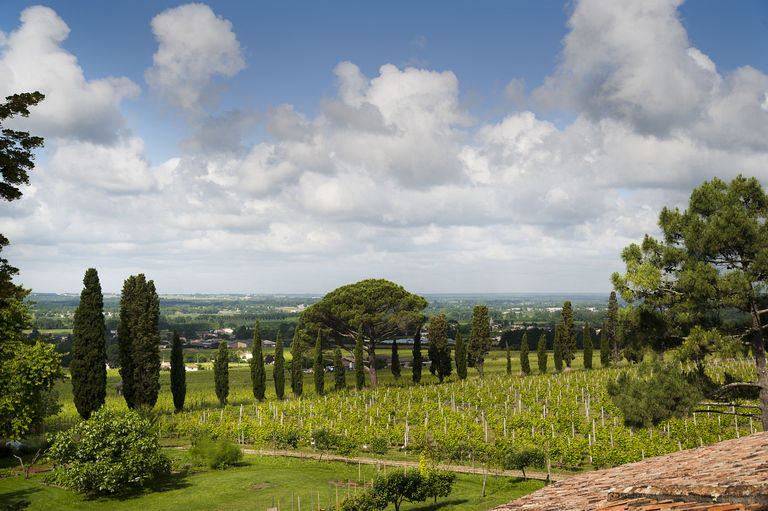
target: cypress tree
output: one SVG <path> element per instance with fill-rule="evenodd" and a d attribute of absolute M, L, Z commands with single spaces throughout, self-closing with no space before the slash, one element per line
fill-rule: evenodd
<path fill-rule="evenodd" d="M 521 340 L 520 357 L 521 368 L 522 372 L 526 375 L 530 374 L 529 348 L 528 345 L 527 332 L 524 332 Z"/>
<path fill-rule="evenodd" d="M 588 321 L 586 321 L 584 326 L 583 333 L 583 344 L 584 366 L 585 369 L 592 369 L 593 365 L 593 345 L 591 333 L 591 329 Z"/>
<path fill-rule="evenodd" d="M 324 392 L 324 382 L 325 378 L 324 373 L 322 343 L 322 336 L 321 331 L 318 331 L 315 347 L 314 362 L 313 367 L 315 391 L 318 396 L 322 395 Z"/>
<path fill-rule="evenodd" d="M 340 348 L 336 347 L 334 351 L 334 373 L 335 389 L 338 391 L 346 389 L 346 381 L 345 370 L 343 366 L 342 353 Z"/>
<path fill-rule="evenodd" d="M 421 329 L 419 326 L 414 337 L 414 341 L 412 353 L 413 354 L 412 371 L 412 379 L 415 384 L 419 384 L 421 379 L 422 365 L 421 340 Z"/>
<path fill-rule="evenodd" d="M 610 345 L 609 343 L 608 336 L 607 321 L 603 321 L 601 330 L 600 343 L 600 355 L 601 367 L 609 367 L 611 359 Z"/>
<path fill-rule="evenodd" d="M 284 398 L 285 390 L 285 372 L 284 353 L 283 338 L 280 330 L 278 329 L 276 337 L 275 354 L 273 370 L 273 378 L 277 399 L 281 400 Z"/>
<path fill-rule="evenodd" d="M 120 304 L 120 321 L 118 327 L 118 340 L 121 363 L 120 371 L 123 387 L 123 393 L 129 408 L 153 407 L 156 403 L 160 387 L 159 380 L 160 361 L 159 348 L 159 300 L 153 281 L 147 281 L 143 274 L 128 277 L 124 283 Z"/>
<path fill-rule="evenodd" d="M 396 339 L 392 343 L 391 362 L 391 371 L 396 381 L 400 381 L 399 380 L 401 373 L 401 367 L 399 359 L 398 344 Z"/>
<path fill-rule="evenodd" d="M 512 371 L 511 356 L 510 348 L 508 340 L 505 344 L 506 344 L 506 373 L 507 375 L 511 375 Z"/>
<path fill-rule="evenodd" d="M 356 384 L 356 389 L 361 390 L 365 385 L 365 375 L 363 361 L 363 338 L 362 327 L 360 327 L 358 331 L 354 352 L 354 357 Z"/>
<path fill-rule="evenodd" d="M 467 378 L 467 358 L 466 345 L 463 340 L 461 333 L 458 326 L 456 332 L 455 359 L 457 375 L 461 381 Z"/>
<path fill-rule="evenodd" d="M 554 365 L 557 372 L 561 372 L 563 368 L 563 358 L 562 335 L 562 318 L 556 326 L 555 329 L 553 345 L 553 353 Z"/>
<path fill-rule="evenodd" d="M 491 347 L 490 330 L 490 324 L 487 305 L 476 305 L 473 310 L 472 325 L 468 347 L 468 354 L 473 366 L 477 369 L 480 378 L 483 378 L 484 372 L 484 359 Z"/>
<path fill-rule="evenodd" d="M 542 333 L 539 339 L 537 347 L 538 368 L 540 373 L 543 374 L 547 372 L 547 363 L 548 355 L 546 350 L 546 346 L 547 342 L 546 334 Z"/>
<path fill-rule="evenodd" d="M 186 373 L 183 355 L 183 347 L 178 332 L 174 329 L 172 341 L 170 378 L 171 376 L 171 388 L 175 410 L 179 412 L 183 410 L 186 392 Z"/>
<path fill-rule="evenodd" d="M 70 365 L 74 402 L 81 417 L 87 419 L 104 404 L 106 395 L 106 360 L 105 327 L 103 311 L 103 297 L 97 271 L 90 267 L 86 272 L 83 280 L 84 288 L 81 293 L 79 303 L 74 315 L 72 358 Z"/>
<path fill-rule="evenodd" d="M 606 333 L 611 352 L 611 361 L 615 364 L 619 363 L 621 355 L 618 336 L 618 305 L 615 291 L 612 291 L 609 298 L 607 317 L 605 324 Z"/>
<path fill-rule="evenodd" d="M 429 324 L 428 331 L 429 340 L 428 351 L 428 355 L 431 362 L 430 367 L 430 372 L 438 377 L 440 383 L 449 376 L 452 369 L 450 357 L 450 348 L 447 341 L 447 320 L 444 314 L 431 317 Z"/>
<path fill-rule="evenodd" d="M 249 364 L 250 368 L 253 393 L 255 398 L 260 401 L 264 399 L 266 388 L 266 373 L 264 363 L 262 348 L 262 342 L 260 334 L 260 325 L 257 319 L 254 327 L 254 331 L 252 351 L 252 357 Z"/>
<path fill-rule="evenodd" d="M 291 345 L 291 353 L 292 357 L 291 364 L 291 385 L 294 395 L 298 397 L 302 395 L 303 391 L 303 350 L 304 350 L 301 331 L 297 325 Z"/>
<path fill-rule="evenodd" d="M 222 340 L 219 345 L 217 355 L 213 365 L 215 385 L 216 394 L 222 407 L 226 405 L 228 396 L 229 388 L 228 357 L 228 349 L 226 341 Z"/>
<path fill-rule="evenodd" d="M 562 323 L 560 335 L 560 343 L 562 350 L 562 358 L 568 368 L 570 369 L 572 360 L 575 358 L 576 348 L 576 335 L 574 327 L 573 309 L 570 301 L 566 300 L 563 305 L 561 312 L 561 321 Z"/>

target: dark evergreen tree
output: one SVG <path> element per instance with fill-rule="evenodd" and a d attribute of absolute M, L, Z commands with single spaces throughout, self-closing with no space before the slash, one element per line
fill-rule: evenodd
<path fill-rule="evenodd" d="M 303 391 L 303 353 L 304 349 L 302 339 L 302 333 L 298 325 L 294 331 L 294 335 L 291 346 L 291 353 L 292 357 L 291 364 L 291 385 L 294 395 L 298 397 L 302 395 Z"/>
<path fill-rule="evenodd" d="M 74 403 L 81 417 L 87 419 L 104 404 L 106 395 L 106 354 L 105 325 L 103 311 L 103 297 L 97 271 L 93 268 L 88 268 L 83 279 L 84 287 L 81 293 L 79 303 L 74 315 L 72 357 L 70 365 Z"/>
<path fill-rule="evenodd" d="M 391 371 L 396 381 L 400 381 L 399 380 L 401 373 L 401 366 L 399 358 L 398 346 L 397 339 L 393 340 L 391 356 Z"/>
<path fill-rule="evenodd" d="M 354 352 L 354 356 L 356 388 L 360 391 L 365 385 L 365 373 L 363 359 L 363 336 L 362 329 L 359 329 L 357 337 Z"/>
<path fill-rule="evenodd" d="M 561 322 L 560 343 L 562 350 L 562 358 L 568 368 L 570 368 L 572 360 L 575 358 L 576 350 L 576 335 L 574 327 L 573 309 L 570 301 L 566 300 L 563 305 L 561 312 Z"/>
<path fill-rule="evenodd" d="M 450 374 L 452 369 L 450 357 L 450 348 L 447 341 L 447 320 L 445 314 L 440 314 L 431 318 L 429 322 L 428 335 L 429 339 L 428 350 L 428 354 L 430 361 L 430 372 L 438 377 L 441 384 Z"/>
<path fill-rule="evenodd" d="M 600 355 L 601 367 L 610 367 L 611 355 L 610 344 L 608 338 L 608 330 L 606 326 L 607 321 L 603 321 L 600 338 Z"/>
<path fill-rule="evenodd" d="M 509 343 L 508 341 L 506 344 L 506 373 L 507 375 L 511 375 L 512 371 L 511 354 Z"/>
<path fill-rule="evenodd" d="M 285 390 L 285 373 L 284 350 L 282 334 L 278 328 L 276 336 L 275 354 L 273 370 L 273 378 L 277 399 L 281 400 L 284 398 Z"/>
<path fill-rule="evenodd" d="M 462 335 L 459 329 L 457 328 L 455 337 L 455 360 L 457 375 L 461 381 L 467 378 L 467 357 L 466 344 L 464 343 Z"/>
<path fill-rule="evenodd" d="M 128 277 L 124 283 L 120 304 L 120 321 L 118 325 L 118 339 L 121 367 L 120 371 L 123 388 L 123 393 L 129 408 L 153 407 L 156 403 L 160 386 L 159 381 L 160 360 L 159 349 L 159 300 L 153 281 L 147 281 L 143 274 Z"/>
<path fill-rule="evenodd" d="M 591 333 L 591 329 L 588 321 L 585 321 L 583 332 L 583 344 L 584 366 L 585 369 L 592 369 L 593 365 L 593 345 Z"/>
<path fill-rule="evenodd" d="M 563 358 L 562 335 L 562 318 L 557 324 L 555 329 L 553 345 L 553 356 L 554 364 L 556 371 L 561 372 L 563 368 Z"/>
<path fill-rule="evenodd" d="M 259 321 L 257 320 L 254 327 L 254 331 L 252 351 L 252 356 L 249 363 L 250 369 L 253 393 L 255 398 L 260 401 L 264 399 L 266 388 L 266 373 L 262 349 L 262 344 Z"/>
<path fill-rule="evenodd" d="M 476 305 L 473 310 L 472 325 L 468 347 L 469 362 L 477 369 L 480 378 L 483 378 L 485 357 L 491 347 L 490 330 L 490 324 L 487 305 Z"/>
<path fill-rule="evenodd" d="M 611 352 L 611 360 L 613 364 L 618 364 L 621 359 L 621 350 L 619 345 L 618 324 L 618 305 L 615 291 L 612 291 L 609 298 L 606 322 L 605 323 L 605 328 Z"/>
<path fill-rule="evenodd" d="M 318 331 L 315 347 L 313 370 L 314 376 L 314 383 L 316 394 L 319 396 L 324 393 L 324 380 L 325 380 L 323 359 L 322 338 L 321 331 Z"/>
<path fill-rule="evenodd" d="M 179 412 L 183 410 L 186 392 L 186 373 L 183 355 L 183 347 L 178 332 L 174 330 L 172 339 L 171 358 L 170 362 L 171 366 L 170 370 L 171 384 L 171 388 L 175 410 Z"/>
<path fill-rule="evenodd" d="M 413 382 L 417 384 L 420 383 L 422 370 L 422 366 L 421 339 L 421 328 L 419 327 L 416 332 L 414 339 L 414 343 L 412 352 L 413 356 L 412 367 L 412 378 Z"/>
<path fill-rule="evenodd" d="M 226 406 L 229 390 L 228 351 L 227 342 L 223 339 L 220 343 L 216 358 L 213 365 L 215 386 L 216 394 L 221 406 Z"/>
<path fill-rule="evenodd" d="M 530 374 L 529 348 L 528 345 L 527 332 L 524 332 L 521 340 L 520 357 L 521 368 L 522 372 L 526 375 Z"/>
<path fill-rule="evenodd" d="M 343 367 L 342 353 L 340 348 L 336 347 L 334 351 L 334 375 L 335 389 L 338 391 L 346 389 L 346 379 L 344 365 Z"/>
<path fill-rule="evenodd" d="M 546 334 L 541 334 L 538 343 L 537 348 L 538 368 L 540 373 L 543 374 L 547 372 L 547 362 L 548 356 L 546 348 L 547 341 Z"/>

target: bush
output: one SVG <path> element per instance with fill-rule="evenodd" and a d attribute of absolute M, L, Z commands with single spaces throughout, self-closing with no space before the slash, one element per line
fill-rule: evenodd
<path fill-rule="evenodd" d="M 293 449 L 297 448 L 300 436 L 298 430 L 291 428 L 288 428 L 277 431 L 275 439 L 278 448 L 283 449 L 293 448 Z"/>
<path fill-rule="evenodd" d="M 331 448 L 337 445 L 338 437 L 334 432 L 326 428 L 320 428 L 313 430 L 312 436 L 314 445 L 314 447 L 321 452 L 321 459 L 323 453 L 327 451 Z"/>
<path fill-rule="evenodd" d="M 379 455 L 383 455 L 387 453 L 388 447 L 388 443 L 386 438 L 376 437 L 371 440 L 370 445 L 370 451 L 375 454 Z"/>
<path fill-rule="evenodd" d="M 340 436 L 337 441 L 337 454 L 344 456 L 351 456 L 357 452 L 359 446 L 357 442 L 351 438 Z"/>
<path fill-rule="evenodd" d="M 103 408 L 92 414 L 91 418 L 76 424 L 72 429 L 56 434 L 47 455 L 55 466 L 49 477 L 54 483 L 82 493 L 91 494 L 108 494 L 115 493 L 132 484 L 141 484 L 170 471 L 170 460 L 161 453 L 154 427 L 150 421 L 141 417 L 136 411 L 118 412 Z"/>
<path fill-rule="evenodd" d="M 232 442 L 224 438 L 220 438 L 215 440 L 205 436 L 201 436 L 193 439 L 193 445 L 190 450 L 190 454 L 199 464 L 204 465 L 211 469 L 223 469 L 240 461 L 243 456 L 242 452 L 238 446 Z"/>

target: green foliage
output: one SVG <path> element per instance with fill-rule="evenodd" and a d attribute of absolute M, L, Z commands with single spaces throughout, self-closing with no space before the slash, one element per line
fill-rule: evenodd
<path fill-rule="evenodd" d="M 399 380 L 401 373 L 401 366 L 399 358 L 398 343 L 396 339 L 392 343 L 391 362 L 391 371 L 396 381 L 400 381 Z"/>
<path fill-rule="evenodd" d="M 421 350 L 421 328 L 419 327 L 416 331 L 414 338 L 413 350 L 412 351 L 413 356 L 412 369 L 412 379 L 415 384 L 419 384 L 421 380 L 422 366 L 423 360 Z M 466 365 L 465 367 L 465 374 L 466 372 Z"/>
<path fill-rule="evenodd" d="M 297 326 L 295 330 L 291 346 L 291 353 L 292 357 L 291 364 L 291 385 L 293 394 L 298 397 L 302 395 L 303 391 L 303 371 L 302 364 L 304 348 L 302 340 L 302 333 L 298 326 Z"/>
<path fill-rule="evenodd" d="M 501 462 L 502 468 L 506 470 L 520 470 L 526 480 L 525 467 L 544 468 L 546 461 L 546 457 L 544 452 L 541 448 L 528 446 L 512 446 L 503 456 Z"/>
<path fill-rule="evenodd" d="M 611 352 L 608 334 L 607 321 L 603 321 L 600 338 L 600 355 L 601 367 L 605 368 L 610 366 L 611 356 Z"/>
<path fill-rule="evenodd" d="M 346 389 L 346 378 L 345 369 L 343 363 L 342 353 L 340 348 L 336 347 L 334 350 L 334 360 L 333 364 L 334 368 L 334 376 L 335 390 L 340 391 Z"/>
<path fill-rule="evenodd" d="M 284 350 L 282 334 L 278 329 L 276 336 L 275 355 L 273 371 L 273 375 L 276 397 L 281 400 L 284 398 L 285 390 L 285 371 Z"/>
<path fill-rule="evenodd" d="M 217 355 L 213 365 L 214 377 L 216 394 L 221 406 L 225 406 L 226 405 L 229 392 L 229 366 L 227 341 L 222 340 L 220 343 Z"/>
<path fill-rule="evenodd" d="M 365 377 L 363 357 L 363 336 L 362 329 L 361 327 L 357 334 L 354 352 L 356 387 L 358 391 L 365 387 Z"/>
<path fill-rule="evenodd" d="M 120 374 L 122 378 L 123 394 L 129 408 L 154 407 L 160 387 L 159 382 L 160 357 L 159 352 L 159 300 L 153 281 L 147 281 L 143 273 L 125 280 L 120 299 L 120 322 L 118 326 L 118 339 L 121 363 Z"/>
<path fill-rule="evenodd" d="M 315 428 L 312 433 L 312 439 L 315 450 L 316 448 L 321 454 L 320 458 L 326 452 L 337 445 L 339 436 L 330 429 L 322 427 L 324 428 Z"/>
<path fill-rule="evenodd" d="M 530 374 L 531 371 L 529 357 L 529 348 L 528 343 L 527 332 L 525 332 L 522 337 L 520 350 L 519 354 L 521 367 L 522 372 L 526 375 Z"/>
<path fill-rule="evenodd" d="M 213 439 L 207 436 L 200 436 L 193 439 L 189 454 L 200 464 L 206 466 L 211 469 L 226 469 L 227 467 L 235 464 L 242 460 L 243 454 L 238 445 L 225 438 Z"/>
<path fill-rule="evenodd" d="M 323 360 L 322 337 L 321 331 L 318 330 L 315 347 L 313 370 L 315 391 L 317 395 L 322 395 L 324 392 L 324 382 L 325 378 Z"/>
<path fill-rule="evenodd" d="M 561 372 L 563 368 L 563 352 L 562 339 L 563 325 L 562 320 L 556 325 L 553 344 L 553 357 L 555 369 L 556 371 Z"/>
<path fill-rule="evenodd" d="M 298 430 L 291 428 L 282 428 L 276 432 L 276 443 L 278 448 L 283 449 L 293 448 L 293 449 L 297 448 L 300 437 Z"/>
<path fill-rule="evenodd" d="M 27 132 L 17 131 L 2 127 L 2 121 L 18 116 L 26 117 L 30 114 L 28 107 L 36 105 L 46 97 L 38 91 L 31 93 L 24 93 L 11 95 L 6 97 L 6 102 L 0 104 L 0 153 L 0 174 L 2 178 L 0 182 L 0 196 L 3 200 L 10 201 L 20 198 L 22 194 L 17 185 L 29 184 L 28 171 L 34 167 L 34 154 L 33 150 L 43 146 L 43 138 L 32 136 Z"/>
<path fill-rule="evenodd" d="M 250 367 L 253 395 L 257 400 L 262 401 L 264 398 L 266 390 L 266 373 L 262 349 L 262 344 L 259 321 L 255 322 L 254 330 L 252 352 L 252 357 L 249 362 Z M 296 335 L 293 340 L 296 341 Z"/>
<path fill-rule="evenodd" d="M 466 345 L 464 342 L 461 332 L 457 328 L 456 332 L 455 345 L 455 360 L 457 375 L 461 381 L 467 378 L 467 356 Z"/>
<path fill-rule="evenodd" d="M 170 376 L 171 380 L 171 388 L 175 410 L 178 412 L 183 411 L 186 394 L 186 371 L 183 356 L 183 347 L 178 332 L 174 330 L 172 339 L 171 358 L 170 362 L 171 366 Z"/>
<path fill-rule="evenodd" d="M 490 330 L 490 325 L 487 306 L 483 305 L 476 305 L 473 310 L 472 325 L 468 347 L 468 357 L 469 361 L 477 370 L 481 379 L 484 375 L 483 372 L 485 357 L 491 347 Z"/>
<path fill-rule="evenodd" d="M 561 310 L 561 323 L 560 342 L 562 350 L 562 358 L 568 368 L 570 368 L 572 360 L 575 358 L 576 348 L 576 335 L 574 327 L 573 309 L 570 301 L 566 299 Z"/>
<path fill-rule="evenodd" d="M 105 327 L 103 311 L 103 297 L 97 271 L 93 268 L 88 268 L 83 279 L 84 288 L 81 293 L 79 303 L 74 315 L 72 359 L 70 363 L 70 371 L 72 379 L 74 402 L 80 416 L 86 419 L 104 404 L 106 393 L 106 354 Z"/>
<path fill-rule="evenodd" d="M 428 332 L 429 341 L 428 348 L 428 355 L 431 362 L 430 368 L 430 372 L 438 377 L 440 384 L 446 377 L 450 376 L 452 369 L 450 354 L 450 347 L 447 340 L 447 322 L 445 314 L 441 314 L 430 318 Z"/>
<path fill-rule="evenodd" d="M 395 511 L 399 511 L 400 507 L 404 501 L 412 503 L 426 501 L 426 496 L 423 485 L 424 481 L 424 477 L 416 470 L 407 470 L 405 473 L 399 470 L 393 470 L 384 475 L 376 478 L 371 491 L 379 502 L 384 503 L 384 507 L 378 508 L 383 510 L 387 503 L 391 503 L 395 506 Z"/>
<path fill-rule="evenodd" d="M 169 471 L 171 461 L 161 453 L 156 434 L 156 427 L 133 410 L 122 412 L 102 408 L 92 414 L 90 419 L 80 422 L 69 430 L 57 434 L 47 453 L 53 464 L 52 480 L 57 484 L 85 494 L 108 494 L 115 493 L 130 485 L 141 484 Z"/>
<path fill-rule="evenodd" d="M 610 348 L 610 362 L 617 365 L 621 359 L 621 350 L 619 342 L 618 329 L 618 304 L 615 291 L 612 291 L 609 297 L 606 322 L 604 324 L 604 330 L 606 331 L 607 341 Z M 608 365 L 605 363 L 604 367 Z"/>
<path fill-rule="evenodd" d="M 547 371 L 547 363 L 548 355 L 546 350 L 546 346 L 547 340 L 545 334 L 541 334 L 537 346 L 537 357 L 539 373 L 544 375 Z"/>
<path fill-rule="evenodd" d="M 357 453 L 359 449 L 359 445 L 357 441 L 353 438 L 348 436 L 338 435 L 336 442 L 336 451 L 339 455 L 348 457 L 353 456 Z"/>
<path fill-rule="evenodd" d="M 593 344 L 592 340 L 591 329 L 588 320 L 584 324 L 582 340 L 583 338 L 583 357 L 584 361 L 583 363 L 585 369 L 593 369 Z"/>
<path fill-rule="evenodd" d="M 370 451 L 375 454 L 379 455 L 383 455 L 387 453 L 388 449 L 388 444 L 387 439 L 383 437 L 376 436 L 371 439 L 370 444 Z"/>
<path fill-rule="evenodd" d="M 505 345 L 506 367 L 506 374 L 511 376 L 512 370 L 511 353 L 510 349 L 509 342 L 506 342 Z"/>

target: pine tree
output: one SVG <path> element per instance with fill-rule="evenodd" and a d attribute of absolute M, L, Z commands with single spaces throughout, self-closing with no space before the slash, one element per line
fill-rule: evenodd
<path fill-rule="evenodd" d="M 591 329 L 588 321 L 586 321 L 584 326 L 583 333 L 583 345 L 584 367 L 586 369 L 592 369 L 593 365 L 593 345 L 591 333 Z"/>
<path fill-rule="evenodd" d="M 266 388 L 266 373 L 263 356 L 259 321 L 257 320 L 254 327 L 254 331 L 252 351 L 252 356 L 249 363 L 250 369 L 253 393 L 255 398 L 260 401 L 264 400 Z"/>
<path fill-rule="evenodd" d="M 176 412 L 182 411 L 184 406 L 186 391 L 186 373 L 183 355 L 183 347 L 178 333 L 175 329 L 173 333 L 170 365 L 171 388 L 174 405 Z"/>
<path fill-rule="evenodd" d="M 357 390 L 361 390 L 365 385 L 365 375 L 363 359 L 363 337 L 362 328 L 360 328 L 358 332 L 354 351 L 356 386 Z"/>
<path fill-rule="evenodd" d="M 103 297 L 97 271 L 93 268 L 88 268 L 83 279 L 84 287 L 80 296 L 80 301 L 74 315 L 72 358 L 70 365 L 74 403 L 81 417 L 87 419 L 104 404 L 106 395 L 106 360 L 105 327 L 103 311 Z"/>
<path fill-rule="evenodd" d="M 561 372 L 563 368 L 563 358 L 562 335 L 562 319 L 556 326 L 554 335 L 553 348 L 553 356 L 554 364 L 556 371 Z"/>
<path fill-rule="evenodd" d="M 284 349 L 281 331 L 278 329 L 276 336 L 275 353 L 273 372 L 273 377 L 276 395 L 279 400 L 284 399 L 285 389 L 285 372 Z"/>
<path fill-rule="evenodd" d="M 529 348 L 528 345 L 527 332 L 524 332 L 521 340 L 520 357 L 521 368 L 522 372 L 526 375 L 530 374 Z"/>
<path fill-rule="evenodd" d="M 315 347 L 314 362 L 313 367 L 315 391 L 318 396 L 323 395 L 324 391 L 324 382 L 325 378 L 323 360 L 322 337 L 321 331 L 318 331 Z"/>
<path fill-rule="evenodd" d="M 415 384 L 419 384 L 421 379 L 422 365 L 421 340 L 421 329 L 419 326 L 414 337 L 414 341 L 412 353 L 413 354 L 412 369 L 412 379 Z"/>
<path fill-rule="evenodd" d="M 538 343 L 537 348 L 538 368 L 540 373 L 543 374 L 547 372 L 547 368 L 548 356 L 546 348 L 547 342 L 546 334 L 541 334 Z"/>
<path fill-rule="evenodd" d="M 600 343 L 600 355 L 601 367 L 609 367 L 611 358 L 610 344 L 608 338 L 607 321 L 603 321 L 601 330 Z"/>
<path fill-rule="evenodd" d="M 607 317 L 605 324 L 606 333 L 611 352 L 611 361 L 615 364 L 619 363 L 621 356 L 618 335 L 618 305 L 615 291 L 612 291 L 609 298 Z"/>
<path fill-rule="evenodd" d="M 428 349 L 428 354 L 430 361 L 430 372 L 438 377 L 440 383 L 449 376 L 452 369 L 450 357 L 450 348 L 447 341 L 447 320 L 445 314 L 440 314 L 431 318 L 429 322 L 428 333 L 429 340 Z"/>
<path fill-rule="evenodd" d="M 336 347 L 334 351 L 334 373 L 335 389 L 338 391 L 346 389 L 346 381 L 345 370 L 343 366 L 342 353 L 340 348 Z"/>
<path fill-rule="evenodd" d="M 129 408 L 153 407 L 156 403 L 160 387 L 159 380 L 160 361 L 159 348 L 159 300 L 153 281 L 147 281 L 143 274 L 128 277 L 124 283 L 120 303 L 120 321 L 118 327 L 118 341 L 121 364 L 120 374 L 122 379 L 124 397 Z"/>
<path fill-rule="evenodd" d="M 466 345 L 463 340 L 460 330 L 459 330 L 458 325 L 456 331 L 455 360 L 457 375 L 461 381 L 467 378 L 467 358 Z"/>
<path fill-rule="evenodd" d="M 506 373 L 507 375 L 511 375 L 512 371 L 511 354 L 509 343 L 507 340 L 506 345 Z"/>
<path fill-rule="evenodd" d="M 222 407 L 226 405 L 229 391 L 228 353 L 227 341 L 223 340 L 220 343 L 216 358 L 213 365 L 215 386 L 216 394 Z"/>
<path fill-rule="evenodd" d="M 576 350 L 576 335 L 574 327 L 573 309 L 571 302 L 568 300 L 564 302 L 561 312 L 561 328 L 560 343 L 562 350 L 562 358 L 568 368 L 570 368 L 572 360 L 575 358 Z"/>
<path fill-rule="evenodd" d="M 303 353 L 304 349 L 302 339 L 302 333 L 298 325 L 295 330 L 291 346 L 291 353 L 292 357 L 291 364 L 291 384 L 292 390 L 295 396 L 300 397 L 303 392 Z"/>
<path fill-rule="evenodd" d="M 391 356 L 391 371 L 394 377 L 396 382 L 400 380 L 399 379 L 401 374 L 401 365 L 399 359 L 398 344 L 396 339 L 393 340 Z"/>
<path fill-rule="evenodd" d="M 476 305 L 473 310 L 472 325 L 468 347 L 468 357 L 472 364 L 477 370 L 480 378 L 483 378 L 485 357 L 491 347 L 490 330 L 490 324 L 487 305 Z"/>

